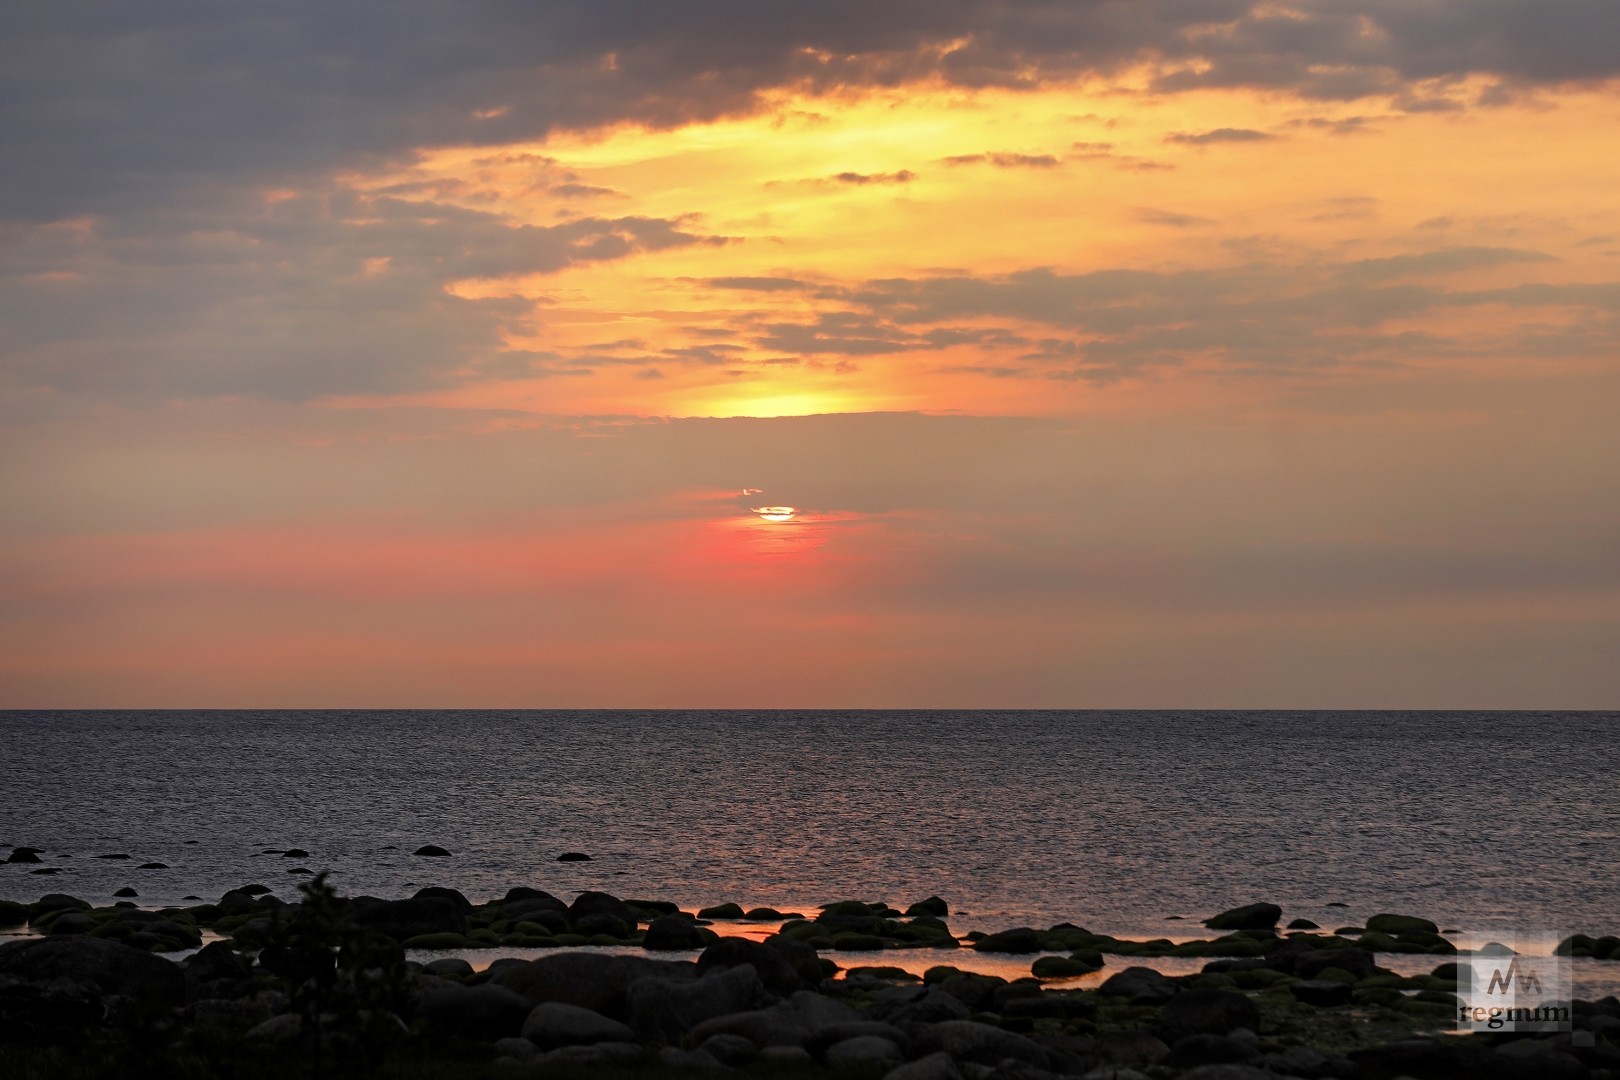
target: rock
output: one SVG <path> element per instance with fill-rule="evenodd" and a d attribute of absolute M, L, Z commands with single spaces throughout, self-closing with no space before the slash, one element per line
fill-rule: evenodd
<path fill-rule="evenodd" d="M 666 1046 L 659 1053 L 660 1062 L 665 1068 L 681 1071 L 714 1072 L 723 1070 L 725 1066 L 711 1054 L 702 1049 L 682 1050 L 673 1046 Z"/>
<path fill-rule="evenodd" d="M 801 1046 L 811 1033 L 811 1029 L 798 1017 L 786 1014 L 778 1006 L 770 1009 L 752 1010 L 715 1017 L 693 1026 L 689 1034 L 691 1040 L 700 1043 L 715 1035 L 733 1035 L 747 1039 L 756 1046 Z"/>
<path fill-rule="evenodd" d="M 41 862 L 39 856 L 44 850 L 30 847 L 17 847 L 12 849 L 5 862 L 9 864 L 36 864 Z"/>
<path fill-rule="evenodd" d="M 1191 989 L 1176 995 L 1163 1004 L 1157 1034 L 1173 1048 L 1177 1041 L 1189 1035 L 1202 1034 L 1226 1035 L 1240 1027 L 1256 1031 L 1260 1028 L 1260 1011 L 1254 1000 L 1239 992 L 1213 989 Z"/>
<path fill-rule="evenodd" d="M 419 896 L 407 899 L 354 904 L 354 917 L 361 926 L 400 941 L 431 934 L 446 934 L 465 935 L 467 928 L 467 916 L 454 902 L 438 896 Z"/>
<path fill-rule="evenodd" d="M 52 875 L 60 873 L 63 868 L 57 867 L 43 867 L 29 871 L 30 874 L 37 875 Z"/>
<path fill-rule="evenodd" d="M 303 849 L 297 847 L 282 851 L 282 857 L 287 858 L 305 858 L 309 857 L 309 852 Z"/>
<path fill-rule="evenodd" d="M 451 853 L 447 850 L 436 845 L 428 844 L 420 847 L 413 852 L 413 855 L 427 857 L 450 857 Z"/>
<path fill-rule="evenodd" d="M 704 919 L 733 920 L 741 920 L 746 912 L 736 903 L 728 902 L 702 908 L 698 912 L 698 917 Z"/>
<path fill-rule="evenodd" d="M 690 920 L 678 916 L 666 915 L 653 919 L 649 924 L 642 941 L 643 948 L 652 951 L 701 949 L 706 941 L 700 928 Z"/>
<path fill-rule="evenodd" d="M 1145 1068 L 1155 1065 L 1167 1056 L 1170 1048 L 1162 1039 L 1147 1032 L 1107 1032 L 1096 1037 L 1093 1046 L 1094 1052 L 1101 1061 L 1117 1068 Z"/>
<path fill-rule="evenodd" d="M 567 911 L 567 905 L 556 897 L 545 891 L 523 886 L 517 886 L 509 889 L 503 898 L 503 911 L 509 906 L 528 901 L 543 901 L 545 907 L 558 911 Z"/>
<path fill-rule="evenodd" d="M 1134 966 L 1113 975 L 1098 987 L 1099 992 L 1127 998 L 1131 1004 L 1161 1004 L 1181 993 L 1183 989 L 1169 978 L 1150 968 Z"/>
<path fill-rule="evenodd" d="M 591 856 L 584 853 L 570 851 L 558 855 L 556 861 L 563 862 L 574 862 L 591 861 Z"/>
<path fill-rule="evenodd" d="M 29 914 L 27 906 L 17 902 L 0 900 L 0 927 L 8 927 L 24 925 L 28 922 Z"/>
<path fill-rule="evenodd" d="M 495 1041 L 493 1047 L 498 1059 L 505 1059 L 523 1063 L 530 1063 L 540 1056 L 540 1050 L 529 1040 L 519 1037 L 507 1037 Z"/>
<path fill-rule="evenodd" d="M 568 917 L 575 922 L 589 915 L 607 915 L 619 920 L 632 929 L 639 924 L 634 912 L 622 900 L 606 892 L 588 891 L 580 894 L 568 908 Z"/>
<path fill-rule="evenodd" d="M 726 1066 L 740 1065 L 758 1056 L 759 1049 L 753 1041 L 741 1035 L 725 1033 L 716 1033 L 701 1040 L 697 1048 L 709 1054 Z"/>
<path fill-rule="evenodd" d="M 879 1021 L 867 1020 L 851 1020 L 818 1027 L 805 1042 L 805 1048 L 817 1057 L 822 1056 L 828 1048 L 838 1043 L 858 1038 L 882 1038 L 892 1043 L 903 1060 L 911 1046 L 911 1039 L 907 1033 L 895 1025 Z"/>
<path fill-rule="evenodd" d="M 905 912 L 906 917 L 925 916 L 930 916 L 942 919 L 948 917 L 949 911 L 947 903 L 936 895 L 909 905 Z"/>
<path fill-rule="evenodd" d="M 101 938 L 54 936 L 17 940 L 0 945 L 0 976 L 9 975 L 30 982 L 64 979 L 93 986 L 103 994 L 122 996 L 163 1005 L 177 1006 L 184 1002 L 186 991 L 184 971 L 173 962 L 126 944 Z"/>
<path fill-rule="evenodd" d="M 413 895 L 413 899 L 441 900 L 452 905 L 464 913 L 472 913 L 474 905 L 457 889 L 438 886 L 431 886 L 420 889 Z"/>
<path fill-rule="evenodd" d="M 79 912 L 68 912 L 52 920 L 47 931 L 52 935 L 62 935 L 85 934 L 96 929 L 100 924 L 93 916 Z"/>
<path fill-rule="evenodd" d="M 1202 1065 L 1231 1063 L 1248 1061 L 1256 1056 L 1257 1052 L 1251 1043 L 1224 1035 L 1208 1034 L 1197 1034 L 1184 1037 L 1176 1042 L 1162 1062 L 1165 1067 L 1176 1069 L 1186 1069 Z"/>
<path fill-rule="evenodd" d="M 1306 918 L 1296 918 L 1288 923 L 1286 928 L 1289 930 L 1311 930 L 1320 929 L 1320 925 Z"/>
<path fill-rule="evenodd" d="M 1364 1077 L 1490 1077 L 1501 1072 L 1501 1059 L 1492 1051 L 1473 1039 L 1453 1038 L 1413 1038 L 1370 1048 L 1351 1050 L 1347 1055 Z"/>
<path fill-rule="evenodd" d="M 815 986 L 827 975 L 821 968 L 821 959 L 813 946 L 796 938 L 785 938 L 780 934 L 771 934 L 770 938 L 765 938 L 765 947 L 779 953 L 809 986 Z"/>
<path fill-rule="evenodd" d="M 758 922 L 778 922 L 791 917 L 774 908 L 768 907 L 757 907 L 746 911 L 742 916 L 742 920 Z M 801 916 L 790 916 L 796 918 Z"/>
<path fill-rule="evenodd" d="M 805 1072 L 812 1068 L 814 1063 L 812 1056 L 800 1046 L 762 1046 L 758 1053 L 758 1060 L 771 1071 L 794 1072 Z"/>
<path fill-rule="evenodd" d="M 1374 974 L 1376 965 L 1373 955 L 1359 948 L 1329 948 L 1311 950 L 1295 956 L 1291 972 L 1301 979 L 1311 980 L 1330 968 L 1337 968 L 1359 978 Z"/>
<path fill-rule="evenodd" d="M 858 1014 L 848 1005 L 813 991 L 801 990 L 773 1007 L 777 1012 L 812 1030 L 816 1030 L 831 1025 L 859 1020 Z"/>
<path fill-rule="evenodd" d="M 160 862 L 149 862 L 138 865 L 137 870 L 160 870 L 169 868 L 167 864 Z"/>
<path fill-rule="evenodd" d="M 560 1002 L 547 1002 L 533 1008 L 521 1025 L 521 1036 L 545 1050 L 567 1045 L 581 1045 L 602 1042 L 632 1042 L 635 1036 L 628 1026 L 588 1009 Z"/>
<path fill-rule="evenodd" d="M 1268 1071 L 1250 1065 L 1238 1063 L 1212 1064 L 1199 1066 L 1181 1074 L 1181 1080 L 1277 1080 L 1276 1076 Z"/>
<path fill-rule="evenodd" d="M 697 980 L 645 977 L 632 982 L 628 992 L 629 1022 L 642 1038 L 677 1044 L 689 1029 L 704 1021 L 720 1016 L 757 1009 L 771 1003 L 771 998 L 751 965 L 739 965 L 710 973 Z"/>
<path fill-rule="evenodd" d="M 470 978 L 475 974 L 472 966 L 467 960 L 457 957 L 445 957 L 430 961 L 423 965 L 423 970 L 428 974 L 443 978 L 447 977 L 464 980 Z"/>
<path fill-rule="evenodd" d="M 438 989 L 427 994 L 416 1004 L 415 1019 L 437 1030 L 468 1040 L 487 1042 L 520 1034 L 533 1008 L 527 998 L 502 986 L 486 983 L 474 986 Z"/>
<path fill-rule="evenodd" d="M 1385 913 L 1376 915 L 1366 921 L 1366 930 L 1395 935 L 1414 933 L 1436 934 L 1439 927 L 1434 922 L 1416 917 Z"/>
<path fill-rule="evenodd" d="M 939 1051 L 897 1067 L 884 1075 L 883 1080 L 963 1080 L 962 1076 L 948 1052 Z"/>
<path fill-rule="evenodd" d="M 189 1001 L 212 996 L 235 996 L 235 992 L 247 983 L 252 974 L 251 966 L 227 942 L 217 941 L 209 944 L 181 962 Z"/>
<path fill-rule="evenodd" d="M 645 1052 L 638 1044 L 630 1042 L 603 1042 L 593 1044 L 560 1047 L 533 1059 L 533 1064 L 546 1067 L 559 1066 L 620 1066 L 635 1065 L 643 1059 Z"/>
<path fill-rule="evenodd" d="M 126 853 L 109 853 L 92 856 L 92 858 L 103 860 L 129 860 L 133 857 Z"/>
<path fill-rule="evenodd" d="M 1043 979 L 1053 979 L 1074 977 L 1092 973 L 1100 969 L 1096 966 L 1072 957 L 1058 956 L 1044 956 L 1034 961 L 1031 971 L 1034 976 Z"/>
<path fill-rule="evenodd" d="M 858 1036 L 834 1044 L 825 1051 L 824 1063 L 833 1069 L 866 1070 L 887 1069 L 899 1065 L 903 1059 L 899 1050 L 891 1040 L 875 1036 Z"/>
<path fill-rule="evenodd" d="M 1267 903 L 1257 903 L 1224 911 L 1204 921 L 1204 925 L 1212 929 L 1229 930 L 1261 929 L 1274 928 L 1280 919 L 1282 911 L 1278 905 Z"/>
<path fill-rule="evenodd" d="M 912 1000 L 886 1013 L 884 1018 L 894 1024 L 932 1024 L 944 1021 L 963 1020 L 972 1014 L 969 1006 L 943 988 L 930 987 L 923 990 Z M 914 988 L 896 988 L 902 990 Z"/>
<path fill-rule="evenodd" d="M 588 937 L 602 935 L 623 939 L 633 933 L 633 923 L 627 923 L 618 917 L 607 914 L 589 914 L 576 919 L 573 924 L 574 932 Z"/>
<path fill-rule="evenodd" d="M 1346 983 L 1326 980 L 1304 980 L 1290 984 L 1288 988 L 1297 999 L 1307 1004 L 1321 1008 L 1329 1008 L 1349 1004 L 1354 996 L 1354 986 Z"/>
<path fill-rule="evenodd" d="M 126 898 L 137 897 L 139 894 L 134 888 L 126 886 L 115 891 L 112 895 L 119 898 Z"/>
<path fill-rule="evenodd" d="M 804 981 L 794 966 L 783 953 L 763 943 L 736 937 L 724 937 L 715 941 L 704 950 L 697 962 L 697 971 L 700 977 L 714 970 L 747 965 L 755 970 L 765 988 L 775 995 L 786 996 L 804 987 Z"/>
<path fill-rule="evenodd" d="M 1009 1058 L 1042 1068 L 1048 1067 L 1050 1060 L 1045 1048 L 1023 1036 L 972 1020 L 952 1020 L 934 1024 L 921 1030 L 914 1039 L 913 1052 L 922 1056 L 941 1051 L 958 1060 L 994 1066 Z"/>
<path fill-rule="evenodd" d="M 692 964 L 657 961 L 641 957 L 570 951 L 551 954 L 529 962 L 518 961 L 504 966 L 492 975 L 490 981 L 521 993 L 533 1006 L 554 1000 L 577 1005 L 616 1019 L 628 1017 L 628 991 L 632 982 L 645 977 L 684 978 L 689 981 L 696 968 Z"/>
<path fill-rule="evenodd" d="M 1040 936 L 1037 930 L 1026 927 L 1021 927 L 987 935 L 974 943 L 973 948 L 979 951 L 1004 953 L 1021 954 L 1040 952 L 1042 948 Z"/>

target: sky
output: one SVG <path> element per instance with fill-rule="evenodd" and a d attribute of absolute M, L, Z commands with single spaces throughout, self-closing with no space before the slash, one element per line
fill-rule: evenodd
<path fill-rule="evenodd" d="M 819 0 L 815 3 L 457 0 L 16 2 L 0 46 L 0 707 L 274 707 L 1615 708 L 1620 684 L 1620 8 L 1610 0 Z"/>

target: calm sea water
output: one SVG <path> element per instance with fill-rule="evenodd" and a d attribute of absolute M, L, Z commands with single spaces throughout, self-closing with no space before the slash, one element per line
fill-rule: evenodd
<path fill-rule="evenodd" d="M 343 891 L 397 897 L 429 883 L 455 886 L 480 901 L 521 883 L 568 895 L 587 888 L 698 905 L 727 901 L 802 910 L 849 896 L 904 904 L 935 893 L 950 901 L 957 931 L 1066 920 L 1114 934 L 1160 934 L 1227 906 L 1266 899 L 1331 928 L 1386 910 L 1423 914 L 1448 926 L 1620 931 L 1620 713 L 950 712 L 546 712 L 476 711 L 162 712 L 0 712 L 0 846 L 35 845 L 61 874 L 33 876 L 26 865 L 0 866 L 0 898 L 28 900 L 59 890 L 104 903 L 119 886 L 133 885 L 149 905 L 258 881 L 291 898 L 300 880 L 289 868 L 329 869 Z M 426 842 L 451 849 L 448 860 L 412 856 Z M 259 853 L 294 846 L 310 851 L 304 860 Z M 589 852 L 592 862 L 557 863 L 563 851 Z"/>

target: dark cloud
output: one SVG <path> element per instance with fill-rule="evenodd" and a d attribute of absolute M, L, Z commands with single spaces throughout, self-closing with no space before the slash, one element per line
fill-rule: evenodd
<path fill-rule="evenodd" d="M 1277 136 L 1251 129 L 1233 128 L 1221 128 L 1198 133 L 1178 132 L 1165 136 L 1166 142 L 1194 145 L 1205 145 L 1221 143 L 1245 143 L 1272 140 Z"/>
<path fill-rule="evenodd" d="M 752 291 L 797 291 L 807 289 L 812 286 L 797 278 L 762 276 L 755 277 L 745 276 L 711 278 L 707 283 L 718 288 Z"/>
<path fill-rule="evenodd" d="M 1185 228 L 1210 223 L 1210 219 L 1194 215 L 1149 207 L 1138 207 L 1131 214 L 1136 220 L 1149 224 L 1161 225 L 1178 228 Z"/>
<path fill-rule="evenodd" d="M 848 185 L 887 184 L 906 184 L 916 179 L 916 174 L 910 170 L 901 170 L 891 173 L 866 174 L 850 171 L 841 172 L 829 178 L 831 182 Z"/>
<path fill-rule="evenodd" d="M 1481 72 L 1513 85 L 1608 79 L 1620 72 L 1620 6 L 1605 0 L 1317 0 L 1282 11 L 1245 0 L 1098 0 L 962 0 L 758 5 L 732 0 L 671 4 L 640 0 L 561 0 L 539 5 L 510 0 L 420 0 L 407 6 L 364 0 L 337 5 L 299 0 L 268 6 L 169 0 L 153 2 L 20 0 L 8 6 L 0 49 L 0 133 L 8 150 L 0 195 L 3 215 L 47 219 L 190 196 L 200 184 L 257 183 L 403 154 L 423 145 L 494 144 L 619 121 L 669 125 L 755 108 L 764 90 L 791 85 L 817 91 L 938 79 L 964 87 L 1023 87 L 1150 62 L 1163 67 L 1155 87 L 1247 86 L 1291 90 L 1327 100 L 1386 94 L 1408 110 L 1455 105 L 1423 87 Z"/>

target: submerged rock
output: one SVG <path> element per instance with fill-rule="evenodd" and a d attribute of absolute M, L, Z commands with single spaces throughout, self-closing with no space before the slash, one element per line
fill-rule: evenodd
<path fill-rule="evenodd" d="M 428 844 L 420 847 L 413 852 L 414 856 L 435 857 L 448 857 L 452 854 L 447 850 L 436 845 Z"/>

